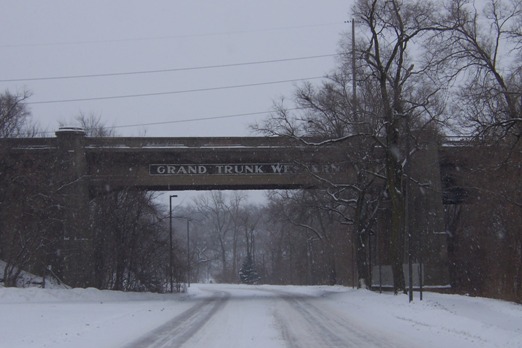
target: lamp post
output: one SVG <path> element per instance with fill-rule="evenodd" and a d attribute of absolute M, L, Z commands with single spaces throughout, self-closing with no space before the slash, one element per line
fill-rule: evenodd
<path fill-rule="evenodd" d="M 189 288 L 190 286 L 190 243 L 190 232 L 189 234 L 190 219 L 187 218 L 186 220 L 187 224 L 186 233 L 187 231 L 187 284 Z"/>
<path fill-rule="evenodd" d="M 172 198 L 174 198 L 178 196 L 176 195 L 170 195 L 169 198 L 169 272 L 170 288 L 170 292 L 173 293 L 173 287 L 174 289 L 173 282 L 173 242 L 172 221 Z"/>

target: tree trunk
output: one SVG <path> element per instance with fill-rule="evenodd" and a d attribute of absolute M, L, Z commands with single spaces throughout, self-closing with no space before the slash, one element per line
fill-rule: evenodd
<path fill-rule="evenodd" d="M 355 238 L 356 262 L 358 278 L 358 288 L 368 288 L 369 283 L 371 287 L 371 280 L 369 279 L 368 256 L 367 258 L 368 251 L 367 247 L 368 231 L 365 231 L 363 212 L 366 196 L 362 191 L 358 197 L 355 214 L 354 225 L 355 234 L 354 237 Z"/>

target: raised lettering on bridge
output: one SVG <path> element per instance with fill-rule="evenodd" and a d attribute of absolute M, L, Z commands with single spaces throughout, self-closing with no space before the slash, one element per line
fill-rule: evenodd
<path fill-rule="evenodd" d="M 279 163 L 268 163 L 263 164 L 149 164 L 149 174 L 152 175 L 258 175 L 285 174 L 303 172 L 305 169 L 293 164 Z M 308 170 L 318 173 L 335 173 L 340 172 L 340 168 L 336 165 L 331 165 L 311 166 Z"/>

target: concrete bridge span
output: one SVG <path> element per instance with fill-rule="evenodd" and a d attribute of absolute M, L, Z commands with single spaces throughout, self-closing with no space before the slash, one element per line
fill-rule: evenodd
<path fill-rule="evenodd" d="M 349 152 L 349 144 L 338 145 L 310 146 L 299 140 L 280 137 L 216 137 L 182 138 L 118 137 L 102 138 L 86 137 L 83 130 L 75 128 L 62 128 L 51 138 L 4 139 L 0 141 L 7 157 L 30 162 L 37 165 L 40 171 L 50 171 L 58 178 L 64 213 L 64 240 L 72 241 L 89 240 L 89 235 L 81 221 L 87 221 L 88 203 L 90 198 L 101 193 L 129 187 L 144 190 L 162 191 L 175 190 L 270 189 L 323 188 L 332 183 L 340 184 L 353 182 L 354 178 Z M 426 272 L 435 286 L 447 282 L 447 255 L 445 237 L 428 231 L 441 231 L 441 222 L 443 197 L 446 203 L 459 203 L 457 182 L 452 180 L 451 153 L 433 147 L 419 152 L 414 160 L 418 164 L 412 175 L 432 184 L 429 196 L 419 194 L 412 202 L 412 224 L 422 231 L 424 243 L 432 250 L 431 255 L 426 255 L 425 262 L 430 265 Z M 72 260 L 67 266 L 72 273 L 82 264 L 80 256 L 76 266 Z M 74 243 L 77 247 L 71 247 L 70 253 L 82 254 L 82 243 Z M 439 153 L 443 153 L 444 161 L 439 162 Z M 387 226 L 381 226 L 385 234 Z"/>

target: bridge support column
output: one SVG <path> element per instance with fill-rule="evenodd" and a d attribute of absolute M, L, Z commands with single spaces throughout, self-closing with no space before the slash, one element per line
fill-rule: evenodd
<path fill-rule="evenodd" d="M 58 193 L 63 213 L 62 217 L 63 237 L 60 255 L 62 261 L 61 270 L 62 280 L 68 285 L 75 287 L 91 286 L 93 273 L 92 246 L 92 237 L 89 231 L 89 203 L 88 185 L 86 177 L 87 171 L 87 165 L 84 147 L 85 133 L 81 128 L 60 128 L 56 133 L 57 140 L 58 162 L 60 177 Z"/>
<path fill-rule="evenodd" d="M 409 207 L 410 214 L 409 229 L 412 236 L 414 264 L 422 265 L 423 270 L 422 275 L 424 279 L 423 283 L 427 286 L 440 286 L 449 285 L 449 269 L 447 245 L 447 236 L 444 230 L 444 212 L 442 196 L 442 186 L 437 143 L 432 140 L 425 142 L 412 158 L 412 171 L 411 196 Z M 414 269 L 414 284 L 418 282 L 418 272 Z"/>

